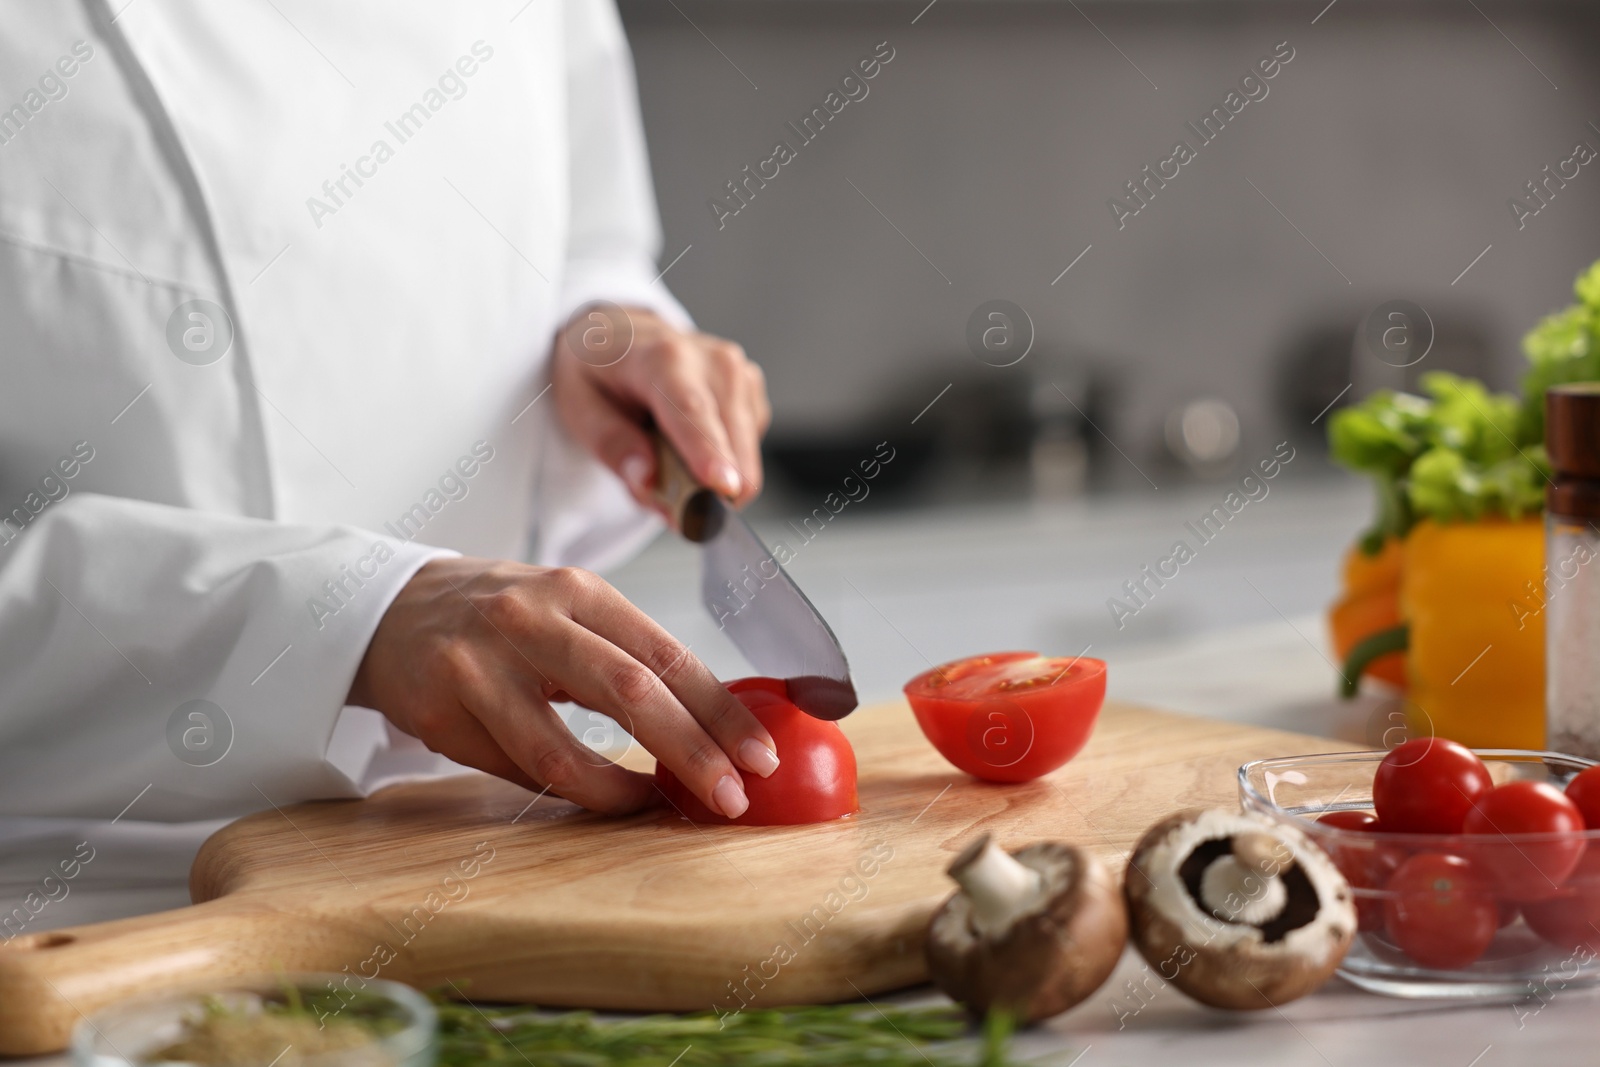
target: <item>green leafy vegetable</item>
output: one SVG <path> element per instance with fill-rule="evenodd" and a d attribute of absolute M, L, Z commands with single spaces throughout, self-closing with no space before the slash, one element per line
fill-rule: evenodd
<path fill-rule="evenodd" d="M 1481 383 L 1438 371 L 1421 376 L 1425 397 L 1383 390 L 1333 415 L 1328 432 L 1335 461 L 1373 478 L 1378 492 L 1378 515 L 1362 542 L 1369 555 L 1379 551 L 1386 537 L 1403 537 L 1420 518 L 1442 521 L 1476 520 L 1495 514 L 1515 518 L 1540 511 L 1548 464 L 1541 444 L 1526 437 L 1522 406 L 1513 395 L 1490 393 Z"/>
<path fill-rule="evenodd" d="M 1001 1020 L 991 1025 L 981 1045 L 970 1038 L 967 1017 L 953 1007 L 875 1009 L 857 1004 L 748 1011 L 722 1016 L 703 1013 L 602 1021 L 583 1011 L 550 1015 L 525 1007 L 483 1007 L 440 1000 L 439 1067 L 471 1067 L 492 1062 L 497 1067 L 583 1067 L 609 1065 L 624 1067 L 863 1067 L 955 1067 L 980 1062 L 987 1067 L 1009 1067 L 1010 1026 Z"/>
<path fill-rule="evenodd" d="M 1375 555 L 1388 537 L 1403 537 L 1418 520 L 1468 521 L 1497 516 L 1515 519 L 1541 511 L 1550 467 L 1542 445 L 1544 394 L 1552 385 L 1600 379 L 1600 261 L 1580 273 L 1573 286 L 1579 303 L 1546 317 L 1523 338 L 1529 366 L 1522 383 L 1522 398 L 1490 392 L 1482 383 L 1441 372 L 1424 374 L 1420 381 L 1425 397 L 1383 390 L 1333 414 L 1328 425 L 1332 457 L 1343 466 L 1372 477 L 1377 491 L 1377 516 L 1362 540 L 1363 550 Z"/>
<path fill-rule="evenodd" d="M 1378 494 L 1378 512 L 1373 529 L 1363 537 L 1363 549 L 1369 554 L 1377 554 L 1387 536 L 1403 536 L 1415 522 L 1404 480 L 1416 458 L 1428 447 L 1430 405 L 1422 398 L 1386 390 L 1375 393 L 1360 404 L 1334 412 L 1329 425 L 1330 446 L 1335 460 L 1355 471 L 1369 474 L 1375 481 Z"/>
<path fill-rule="evenodd" d="M 1434 426 L 1433 440 L 1435 444 L 1460 455 L 1475 466 L 1486 466 L 1511 458 L 1522 445 L 1514 436 L 1518 431 L 1519 401 L 1509 394 L 1491 394 L 1481 382 L 1440 372 L 1422 375 L 1421 384 L 1433 400 L 1432 419 Z"/>
<path fill-rule="evenodd" d="M 1600 380 L 1600 260 L 1578 276 L 1574 284 L 1577 303 L 1540 321 L 1523 339 L 1523 349 L 1530 365 L 1523 381 L 1524 402 L 1523 419 L 1525 436 L 1543 439 L 1543 395 L 1550 386 L 1576 381 Z"/>

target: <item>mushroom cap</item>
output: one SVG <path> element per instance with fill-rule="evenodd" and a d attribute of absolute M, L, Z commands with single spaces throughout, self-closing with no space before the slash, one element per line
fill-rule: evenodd
<path fill-rule="evenodd" d="M 1315 990 L 1335 971 L 1358 927 L 1350 887 L 1333 862 L 1298 829 L 1257 814 L 1219 809 L 1190 809 L 1153 825 L 1136 845 L 1123 883 L 1133 942 L 1153 970 L 1193 998 L 1211 1006 L 1235 1009 L 1263 1009 L 1284 1004 Z M 1233 838 L 1242 834 L 1266 834 L 1283 844 L 1283 856 L 1274 873 L 1286 890 L 1283 907 L 1261 924 L 1220 918 L 1196 897 L 1208 867 L 1229 857 Z M 1235 915 L 1250 916 L 1249 900 L 1234 904 Z"/>
<path fill-rule="evenodd" d="M 970 898 L 961 890 L 952 895 L 931 918 L 926 954 L 933 979 L 949 996 L 980 1016 L 995 1007 L 1009 1012 L 1020 1024 L 1056 1015 L 1084 1000 L 1105 982 L 1117 965 L 1127 940 L 1127 916 L 1113 875 L 1094 855 L 1078 847 L 1043 841 L 1010 853 L 1016 860 L 1042 875 L 1042 889 L 1035 903 L 1019 915 L 1002 935 L 989 938 L 974 931 Z"/>

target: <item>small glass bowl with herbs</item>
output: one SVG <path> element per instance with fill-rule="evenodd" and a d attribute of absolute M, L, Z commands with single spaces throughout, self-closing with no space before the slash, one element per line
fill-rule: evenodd
<path fill-rule="evenodd" d="M 220 988 L 172 993 L 120 1002 L 78 1023 L 70 1047 L 76 1067 L 152 1067 L 159 1064 L 194 1064 L 200 1067 L 431 1067 L 435 1057 L 436 1010 L 427 997 L 399 983 L 357 979 L 360 988 L 351 989 L 350 975 L 281 975 L 231 982 Z"/>

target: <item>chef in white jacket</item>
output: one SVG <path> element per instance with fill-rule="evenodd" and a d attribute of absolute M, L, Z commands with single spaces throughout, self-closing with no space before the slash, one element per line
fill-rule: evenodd
<path fill-rule="evenodd" d="M 696 332 L 658 278 L 656 222 L 627 46 L 610 0 L 528 0 L 456 5 L 278 0 L 61 0 L 8 7 L 0 35 L 0 816 L 146 820 L 211 818 L 303 799 L 359 795 L 388 773 L 424 767 L 432 751 L 603 811 L 627 811 L 648 802 L 648 780 L 595 757 L 565 730 L 549 703 L 571 697 L 612 716 L 724 812 L 744 809 L 743 776 L 776 768 L 770 737 L 694 656 L 592 573 L 638 549 L 661 525 L 645 505 L 655 464 L 642 426 L 653 419 L 702 480 L 743 501 L 760 488 L 759 440 L 769 416 L 761 375 L 737 346 Z"/>

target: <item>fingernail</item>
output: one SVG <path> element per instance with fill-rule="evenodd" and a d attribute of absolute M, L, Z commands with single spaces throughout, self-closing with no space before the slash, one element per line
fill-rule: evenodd
<path fill-rule="evenodd" d="M 742 480 L 737 470 L 731 464 L 722 463 L 717 470 L 717 480 L 725 492 L 731 496 L 737 496 L 742 489 Z"/>
<path fill-rule="evenodd" d="M 754 738 L 747 738 L 739 745 L 738 754 L 741 762 L 745 767 L 763 778 L 768 777 L 779 768 L 779 759 L 772 750 Z"/>
<path fill-rule="evenodd" d="M 723 776 L 713 789 L 713 797 L 717 806 L 727 818 L 736 819 L 748 809 L 749 804 L 745 793 L 736 779 L 731 776 Z"/>
<path fill-rule="evenodd" d="M 620 465 L 620 472 L 626 484 L 637 493 L 643 493 L 649 489 L 649 481 L 652 470 L 652 464 L 649 458 L 642 454 L 635 453 L 624 458 Z"/>

